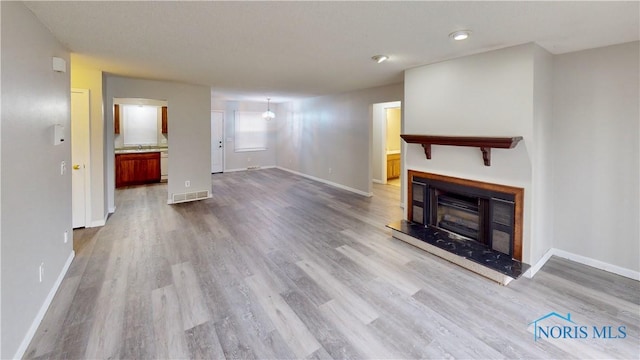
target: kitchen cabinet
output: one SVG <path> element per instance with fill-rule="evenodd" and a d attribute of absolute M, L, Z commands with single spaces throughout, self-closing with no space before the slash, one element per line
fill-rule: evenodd
<path fill-rule="evenodd" d="M 387 179 L 391 179 L 398 178 L 400 175 L 400 154 L 388 154 L 387 157 Z"/>
<path fill-rule="evenodd" d="M 115 154 L 116 188 L 125 186 L 159 182 L 161 179 L 161 173 L 160 152 L 149 152 L 145 153 L 133 153 Z"/>
<path fill-rule="evenodd" d="M 164 134 L 167 134 L 168 132 L 168 110 L 167 106 L 162 106 L 162 117 L 161 115 L 162 121 L 161 120 L 162 126 L 161 124 L 162 131 L 160 131 Z"/>
<path fill-rule="evenodd" d="M 120 105 L 116 104 L 114 106 L 114 113 L 113 111 L 114 119 L 114 134 L 120 134 L 120 111 L 119 106 Z"/>

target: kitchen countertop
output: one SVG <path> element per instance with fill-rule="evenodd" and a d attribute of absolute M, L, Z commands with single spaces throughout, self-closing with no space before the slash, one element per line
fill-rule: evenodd
<path fill-rule="evenodd" d="M 114 149 L 114 153 L 117 154 L 138 153 L 162 152 L 168 152 L 168 147 L 143 147 L 139 149 L 138 147 L 127 147 L 123 148 L 118 148 Z"/>

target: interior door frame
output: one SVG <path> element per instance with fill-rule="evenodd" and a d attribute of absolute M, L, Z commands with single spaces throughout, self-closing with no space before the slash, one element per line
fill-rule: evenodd
<path fill-rule="evenodd" d="M 388 156 L 386 151 L 387 147 L 387 131 L 389 127 L 388 110 L 391 109 L 398 109 L 402 112 L 401 102 L 397 101 L 398 105 L 396 106 L 387 106 L 383 107 L 383 113 L 384 111 L 382 129 L 381 131 L 382 135 L 381 143 L 382 141 L 382 149 L 383 153 L 382 158 L 382 171 L 383 183 L 386 184 L 388 183 L 387 174 L 388 169 L 387 166 L 387 156 Z M 401 117 L 400 129 L 400 133 L 402 133 L 402 119 Z M 401 142 L 400 153 L 402 159 L 402 139 Z M 402 170 L 399 178 L 401 182 L 403 178 Z"/>
<path fill-rule="evenodd" d="M 90 89 L 71 88 L 71 93 L 79 93 L 85 95 L 88 109 L 87 127 L 88 133 L 86 154 L 85 154 L 84 159 L 85 163 L 82 164 L 84 173 L 84 187 L 85 197 L 84 195 L 85 203 L 85 218 L 84 227 L 88 228 L 92 226 L 92 222 L 91 194 L 91 102 Z M 72 134 L 70 137 L 72 147 L 71 172 L 74 172 L 73 167 L 74 163 L 73 154 L 74 138 Z M 75 124 L 73 118 L 71 115 L 71 135 Z"/>
<path fill-rule="evenodd" d="M 225 138 L 226 140 L 225 129 L 226 115 L 225 111 L 221 110 L 213 110 L 212 109 L 211 114 L 215 113 L 219 113 L 222 115 L 221 134 L 220 133 L 222 140 L 222 171 L 220 172 L 224 173 L 226 166 L 225 159 L 226 143 Z M 213 151 L 214 144 L 214 139 L 211 139 L 211 148 Z M 213 120 L 213 116 L 212 116 L 211 116 L 210 120 L 211 124 Z M 212 154 L 214 152 L 212 151 L 211 151 Z"/>

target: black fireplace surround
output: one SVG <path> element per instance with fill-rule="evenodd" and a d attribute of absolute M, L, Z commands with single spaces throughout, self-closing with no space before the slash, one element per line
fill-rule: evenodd
<path fill-rule="evenodd" d="M 435 227 L 449 232 L 466 239 L 475 241 L 483 245 L 487 248 L 513 257 L 514 253 L 513 238 L 514 240 L 515 195 L 507 193 L 414 176 L 410 185 L 412 187 L 410 203 L 412 210 L 412 216 L 409 220 L 416 224 L 420 224 Z"/>

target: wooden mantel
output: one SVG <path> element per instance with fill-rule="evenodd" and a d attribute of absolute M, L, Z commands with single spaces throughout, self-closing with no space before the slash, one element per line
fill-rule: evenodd
<path fill-rule="evenodd" d="M 491 165 L 491 148 L 509 149 L 513 148 L 523 139 L 522 136 L 510 137 L 473 137 L 451 136 L 419 135 L 404 134 L 400 137 L 409 143 L 421 144 L 424 149 L 425 153 L 427 159 L 431 159 L 431 145 L 447 145 L 454 146 L 477 147 L 482 151 L 483 158 L 485 167 Z"/>

